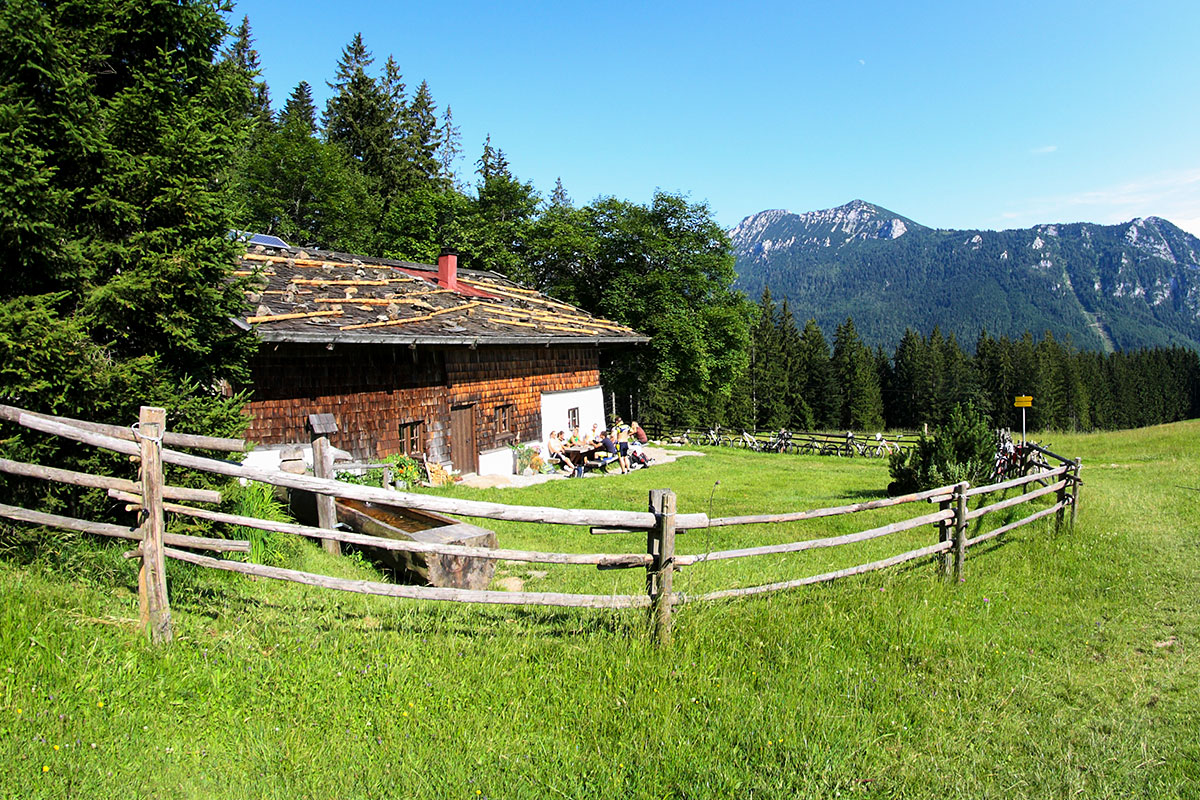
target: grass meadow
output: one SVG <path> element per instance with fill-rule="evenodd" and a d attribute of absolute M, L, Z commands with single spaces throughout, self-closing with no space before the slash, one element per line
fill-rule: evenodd
<path fill-rule="evenodd" d="M 1200 421 L 1127 432 L 1043 437 L 1059 453 L 1083 456 L 1085 486 L 1074 532 L 1041 522 L 969 551 L 964 584 L 945 583 L 931 561 L 776 594 L 680 607 L 670 648 L 651 644 L 643 612 L 471 606 L 364 597 L 168 565 L 176 642 L 154 648 L 137 629 L 136 570 L 118 546 L 48 531 L 37 548 L 9 547 L 0 563 L 0 798 L 396 798 L 1175 797 L 1200 797 L 1200 458 Z M 447 492 L 508 503 L 644 509 L 650 488 L 674 488 L 680 510 L 722 516 L 833 505 L 881 496 L 888 479 L 882 462 L 705 450 L 706 455 L 622 476 L 513 489 Z M 678 574 L 675 589 L 692 594 L 804 576 L 934 542 L 932 527 L 849 547 L 702 565 Z M 849 532 L 932 510 L 923 504 L 772 528 L 761 526 L 679 534 L 678 550 L 686 553 Z M 641 593 L 645 573 L 502 562 L 496 579 L 518 578 L 529 591 Z M 504 547 L 587 552 L 644 552 L 644 535 L 591 536 L 587 529 L 492 523 Z M 373 577 L 371 566 L 302 542 L 289 550 L 291 566 L 343 576 Z"/>

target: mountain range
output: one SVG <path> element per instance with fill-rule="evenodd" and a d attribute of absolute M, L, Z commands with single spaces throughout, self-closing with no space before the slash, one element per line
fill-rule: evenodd
<path fill-rule="evenodd" d="M 868 202 L 857 200 L 836 208 L 799 214 L 774 209 L 751 215 L 730 231 L 737 262 L 737 286 L 755 301 L 766 287 L 778 303 L 786 299 L 800 324 L 814 316 L 827 335 L 849 316 L 866 343 L 893 348 L 908 327 L 925 335 L 936 325 L 970 347 L 981 330 L 1017 338 L 1027 330 L 1039 336 L 1046 331 L 1081 348 L 1107 351 L 1177 345 L 1200 350 L 1200 240 L 1164 219 L 1149 217 L 1109 226 L 1086 223 L 1054 224 L 1005 231 L 933 229 Z"/>

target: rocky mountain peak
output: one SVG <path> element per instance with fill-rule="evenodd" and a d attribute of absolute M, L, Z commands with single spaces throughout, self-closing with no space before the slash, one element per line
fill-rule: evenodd
<path fill-rule="evenodd" d="M 923 227 L 885 209 L 860 199 L 856 199 L 834 208 L 797 214 L 778 209 L 765 211 L 747 217 L 729 232 L 736 251 L 750 253 L 759 258 L 767 257 L 769 253 L 790 248 L 794 246 L 841 247 L 851 242 L 878 239 L 897 239 L 913 229 Z"/>

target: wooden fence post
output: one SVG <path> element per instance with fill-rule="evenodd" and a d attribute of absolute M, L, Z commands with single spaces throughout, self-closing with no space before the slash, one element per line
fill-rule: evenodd
<path fill-rule="evenodd" d="M 953 519 L 954 529 L 953 537 L 954 545 L 953 551 L 954 557 L 954 579 L 962 582 L 966 553 L 966 544 L 968 527 L 967 512 L 967 491 L 971 485 L 967 482 L 961 482 L 955 486 L 953 500 L 955 515 Z"/>
<path fill-rule="evenodd" d="M 1070 526 L 1073 533 L 1075 525 L 1078 508 L 1081 485 L 1080 475 L 1081 467 L 1081 458 L 1077 456 L 1074 460 L 1074 466 L 1071 474 L 1072 482 Z"/>
<path fill-rule="evenodd" d="M 650 616 L 655 638 L 659 645 L 669 644 L 671 635 L 671 612 L 673 573 L 674 569 L 676 497 L 672 490 L 651 490 L 649 494 L 649 510 L 656 515 L 656 526 L 647 533 L 647 551 L 654 561 L 647 567 L 647 590 L 651 601 Z"/>
<path fill-rule="evenodd" d="M 334 479 L 332 446 L 327 435 L 337 432 L 337 426 L 332 414 L 310 414 L 308 424 L 312 437 L 313 463 L 314 475 L 319 478 Z M 337 523 L 335 500 L 331 495 L 316 494 L 316 502 L 319 528 L 334 529 Z M 331 539 L 322 539 L 325 551 L 333 555 L 341 555 L 340 541 Z"/>
<path fill-rule="evenodd" d="M 1060 532 L 1066 511 L 1066 506 L 1068 495 L 1068 489 L 1071 484 L 1071 472 L 1063 474 L 1063 487 L 1058 490 L 1055 495 L 1056 503 L 1060 505 L 1055 515 L 1054 529 L 1056 534 Z"/>
<path fill-rule="evenodd" d="M 942 572 L 944 577 L 948 579 L 953 574 L 954 556 L 953 551 L 946 551 L 942 556 Z M 952 520 L 943 520 L 938 523 L 939 537 L 939 543 L 943 542 L 950 541 L 952 537 L 951 532 L 953 524 Z M 944 511 L 949 509 L 951 505 L 951 500 L 944 500 L 939 503 L 939 510 Z"/>
<path fill-rule="evenodd" d="M 163 435 L 165 431 L 165 408 L 141 406 L 136 435 L 140 446 L 140 475 L 142 501 L 141 544 L 140 548 L 142 560 L 139 576 L 139 597 L 142 622 L 148 627 L 153 643 L 170 642 L 173 636 L 165 572 L 165 560 L 163 548 L 164 519 L 163 498 L 164 480 L 161 453 Z"/>

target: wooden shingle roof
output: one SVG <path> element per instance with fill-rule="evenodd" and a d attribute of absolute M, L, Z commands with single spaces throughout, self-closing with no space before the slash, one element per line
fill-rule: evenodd
<path fill-rule="evenodd" d="M 457 288 L 452 290 L 439 285 L 437 266 L 329 252 L 251 245 L 240 258 L 235 274 L 249 278 L 247 313 L 234 323 L 253 328 L 262 342 L 357 343 L 454 345 L 467 344 L 641 344 L 650 340 L 627 326 L 601 318 L 517 284 L 491 272 L 457 269 Z"/>

